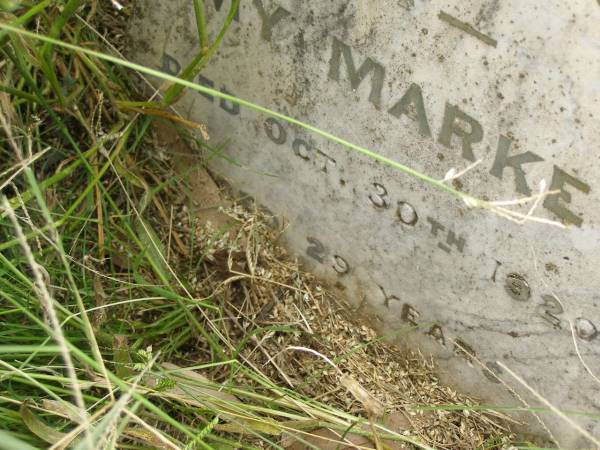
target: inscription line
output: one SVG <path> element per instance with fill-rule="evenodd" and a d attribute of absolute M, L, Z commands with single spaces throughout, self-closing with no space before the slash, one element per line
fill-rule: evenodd
<path fill-rule="evenodd" d="M 443 11 L 439 11 L 438 18 L 443 21 L 454 27 L 459 29 L 473 36 L 488 45 L 495 47 L 497 46 L 497 41 L 489 36 L 481 32 L 476 29 L 471 25 L 456 18 L 450 15 Z"/>

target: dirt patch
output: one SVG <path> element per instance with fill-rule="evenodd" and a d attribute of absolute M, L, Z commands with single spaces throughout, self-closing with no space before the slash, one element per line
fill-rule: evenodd
<path fill-rule="evenodd" d="M 197 276 L 192 279 L 193 294 L 199 298 L 219 298 L 225 312 L 223 319 L 224 331 L 233 346 L 242 348 L 240 357 L 265 377 L 283 386 L 338 409 L 383 423 L 398 432 L 420 437 L 424 443 L 438 448 L 471 449 L 484 445 L 497 449 L 509 440 L 509 418 L 492 411 L 477 411 L 478 401 L 440 384 L 435 374 L 435 365 L 417 352 L 402 352 L 379 337 L 373 329 L 360 321 L 357 312 L 336 291 L 303 270 L 279 243 L 283 230 L 272 225 L 277 222 L 254 204 L 243 206 L 227 196 L 228 188 L 220 189 L 198 158 L 187 149 L 185 155 L 172 157 L 176 167 L 190 167 L 187 185 L 191 192 L 190 202 L 175 203 L 175 218 L 171 233 L 176 233 L 201 259 Z M 321 448 L 338 448 L 339 432 L 331 447 L 331 430 L 320 430 L 311 437 L 311 442 Z M 210 349 L 199 341 L 199 346 L 185 356 L 186 362 L 210 361 Z M 375 443 L 350 433 L 347 437 L 348 445 L 372 447 Z M 345 383 L 343 377 L 350 377 L 376 407 Z M 282 443 L 291 448 L 307 448 L 306 444 L 292 443 L 289 439 Z M 160 128 L 159 136 L 173 142 L 173 137 Z"/>

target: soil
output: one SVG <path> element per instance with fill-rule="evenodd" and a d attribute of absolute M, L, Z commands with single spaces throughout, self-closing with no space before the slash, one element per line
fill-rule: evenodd
<path fill-rule="evenodd" d="M 205 167 L 198 151 L 192 148 L 167 124 L 163 123 L 154 128 L 160 147 L 166 150 L 177 173 L 186 173 L 186 189 L 190 195 L 169 200 L 175 208 L 175 220 L 168 232 L 185 248 L 198 248 L 193 252 L 203 256 L 200 272 L 193 280 L 194 294 L 200 298 L 219 297 L 227 317 L 225 327 L 227 336 L 233 345 L 249 340 L 240 357 L 271 380 L 282 386 L 336 408 L 384 424 L 397 432 L 418 437 L 426 444 L 441 449 L 501 448 L 511 440 L 510 426 L 513 419 L 492 410 L 474 410 L 479 401 L 441 384 L 436 376 L 434 362 L 423 357 L 418 351 L 402 351 L 382 339 L 367 323 L 358 322 L 356 312 L 337 290 L 306 272 L 280 243 L 283 230 L 280 223 L 251 201 L 238 201 L 231 197 L 231 189 L 213 177 Z M 339 434 L 322 428 L 304 439 L 322 449 L 338 448 Z M 202 363 L 210 360 L 210 350 L 200 343 L 186 355 L 186 362 Z M 378 448 L 369 438 L 349 433 L 344 437 L 350 448 Z M 310 448 L 292 439 L 285 439 L 282 443 L 287 449 Z M 410 448 L 389 441 L 386 448 Z M 461 404 L 465 409 L 451 408 Z"/>

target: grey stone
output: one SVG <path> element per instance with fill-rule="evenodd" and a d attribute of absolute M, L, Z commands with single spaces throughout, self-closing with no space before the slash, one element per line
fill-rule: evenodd
<path fill-rule="evenodd" d="M 600 5 L 594 0 L 546 1 L 337 0 L 316 2 L 293 0 L 245 0 L 220 50 L 196 81 L 293 116 L 441 180 L 451 167 L 459 171 L 480 158 L 483 162 L 453 183 L 459 190 L 494 200 L 514 199 L 536 191 L 542 179 L 560 194 L 546 198 L 535 214 L 570 224 L 566 230 L 546 225 L 512 223 L 486 210 L 473 210 L 453 197 L 396 170 L 284 122 L 196 92 L 187 92 L 176 108 L 184 114 L 208 125 L 212 146 L 227 141 L 223 153 L 237 164 L 216 157 L 211 168 L 290 222 L 285 236 L 288 247 L 319 275 L 344 286 L 352 302 L 366 301 L 381 319 L 381 329 L 405 345 L 416 346 L 436 356 L 442 380 L 499 405 L 541 404 L 500 366 L 504 363 L 558 408 L 599 414 L 598 385 L 579 359 L 600 376 L 599 194 L 600 152 Z M 138 62 L 175 73 L 199 50 L 191 1 L 140 0 L 132 26 L 133 58 Z M 557 416 L 545 413 L 539 415 L 562 446 L 590 446 L 588 442 Z M 230 2 L 208 1 L 211 37 L 216 35 Z M 579 417 L 571 417 L 599 438 L 600 428 Z M 530 429 L 541 429 L 537 420 L 525 413 Z"/>

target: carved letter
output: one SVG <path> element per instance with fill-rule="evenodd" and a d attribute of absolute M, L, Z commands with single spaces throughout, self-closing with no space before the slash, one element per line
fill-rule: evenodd
<path fill-rule="evenodd" d="M 459 252 L 463 252 L 466 242 L 464 238 L 465 237 L 457 237 L 454 231 L 450 230 L 448 234 L 446 242 L 449 246 L 452 245 L 456 246 Z"/>
<path fill-rule="evenodd" d="M 271 40 L 273 26 L 285 17 L 291 14 L 291 13 L 278 5 L 277 9 L 270 15 L 266 12 L 262 2 L 262 0 L 253 0 L 253 3 L 257 9 L 262 21 L 261 36 L 264 40 L 269 41 Z"/>
<path fill-rule="evenodd" d="M 239 104 L 231 102 L 231 101 L 221 98 L 220 101 L 220 107 L 227 112 L 232 115 L 239 115 L 240 112 L 240 108 Z M 230 92 L 228 92 L 225 88 L 221 88 L 221 92 L 225 94 L 232 95 Z"/>
<path fill-rule="evenodd" d="M 402 321 L 407 322 L 414 326 L 417 325 L 417 321 L 420 315 L 420 313 L 413 307 L 409 304 L 406 303 L 402 305 L 401 316 Z"/>
<path fill-rule="evenodd" d="M 264 123 L 264 128 L 267 135 L 274 143 L 279 144 L 284 144 L 287 138 L 287 134 L 286 130 L 276 119 L 272 118 L 267 118 Z M 277 128 L 277 132 L 275 133 L 273 128 Z"/>
<path fill-rule="evenodd" d="M 558 194 L 547 196 L 544 201 L 543 206 L 561 218 L 566 223 L 573 224 L 580 227 L 583 221 L 583 219 L 558 202 L 560 198 L 567 203 L 571 203 L 571 194 L 564 189 L 565 184 L 569 184 L 587 195 L 590 191 L 590 186 L 582 181 L 567 173 L 555 165 L 550 188 L 550 191 L 559 190 Z"/>
<path fill-rule="evenodd" d="M 417 121 L 419 125 L 419 130 L 420 134 L 426 137 L 431 137 L 431 133 L 426 114 L 423 100 L 422 91 L 419 85 L 413 83 L 409 88 L 404 95 L 388 112 L 398 118 L 404 114 L 413 120 Z M 413 105 L 414 110 L 409 107 Z"/>
<path fill-rule="evenodd" d="M 427 217 L 427 221 L 431 224 L 431 233 L 433 236 L 437 236 L 438 231 L 444 231 L 445 227 L 440 223 L 438 221 L 431 217 Z"/>
<path fill-rule="evenodd" d="M 504 135 L 500 135 L 495 160 L 492 168 L 490 172 L 492 175 L 502 179 L 504 170 L 507 166 L 513 168 L 514 172 L 516 188 L 517 192 L 527 195 L 531 195 L 531 190 L 526 180 L 524 171 L 521 166 L 524 164 L 543 161 L 542 157 L 530 151 L 512 156 L 508 156 L 512 141 Z"/>
<path fill-rule="evenodd" d="M 462 157 L 471 161 L 475 161 L 475 157 L 472 148 L 472 144 L 480 142 L 483 138 L 483 129 L 479 122 L 462 111 L 457 106 L 446 103 L 443 124 L 440 134 L 437 141 L 448 148 L 451 148 L 451 139 L 453 134 L 459 137 L 462 141 Z M 470 131 L 467 131 L 458 125 L 457 120 L 458 119 L 469 124 Z"/>
<path fill-rule="evenodd" d="M 329 78 L 339 82 L 340 75 L 341 57 L 343 55 L 352 89 L 357 89 L 364 78 L 372 71 L 372 80 L 369 101 L 378 108 L 380 107 L 385 70 L 383 66 L 370 58 L 367 58 L 357 71 L 353 58 L 351 48 L 347 45 L 334 37 L 333 42 L 332 56 L 331 56 L 328 74 Z"/>
<path fill-rule="evenodd" d="M 162 59 L 162 64 L 161 71 L 167 73 L 171 75 L 178 75 L 181 69 L 181 66 L 177 60 L 168 54 L 164 52 Z"/>
<path fill-rule="evenodd" d="M 202 85 L 212 89 L 213 87 L 214 89 L 214 82 L 211 80 L 200 74 L 197 77 L 197 82 Z M 200 93 L 209 100 L 212 101 L 214 100 L 214 97 L 210 95 L 205 93 Z"/>

